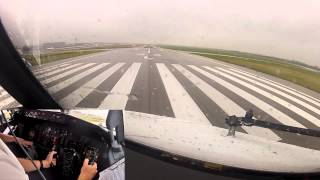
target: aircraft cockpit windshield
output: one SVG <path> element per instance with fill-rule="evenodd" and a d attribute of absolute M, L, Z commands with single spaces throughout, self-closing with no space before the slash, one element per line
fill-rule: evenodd
<path fill-rule="evenodd" d="M 261 2 L 250 0 L 241 2 L 216 0 L 191 1 L 167 0 L 157 2 L 145 0 L 132 1 L 45 1 L 35 0 L 31 1 L 5 0 L 0 3 L 1 22 L 26 67 L 57 104 L 65 109 L 80 108 L 123 109 L 125 118 L 125 137 L 132 145 L 147 148 L 146 152 L 163 152 L 158 158 L 177 159 L 183 163 L 190 162 L 191 168 L 195 166 L 216 171 L 233 168 L 263 172 L 289 173 L 319 173 L 320 163 L 320 50 L 320 15 L 319 11 L 320 3 L 316 1 L 280 1 L 273 0 Z M 1 94 L 0 104 L 5 101 L 5 95 Z"/>

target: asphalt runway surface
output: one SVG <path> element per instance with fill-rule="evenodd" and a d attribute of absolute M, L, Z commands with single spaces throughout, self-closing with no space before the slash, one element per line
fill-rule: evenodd
<path fill-rule="evenodd" d="M 191 54 L 158 48 L 142 48 L 133 48 L 117 49 L 101 53 L 68 59 L 33 68 L 34 74 L 59 104 L 66 108 L 80 107 L 85 108 L 122 109 L 183 119 L 201 124 L 226 128 L 224 120 L 227 115 L 244 116 L 246 110 L 253 109 L 255 118 L 267 121 L 305 128 L 320 129 L 320 95 L 312 91 L 283 80 L 247 69 Z M 277 141 L 313 149 L 320 150 L 319 138 L 310 137 L 256 127 L 242 127 L 238 131 Z M 0 107 L 6 107 L 16 105 L 13 99 L 4 91 L 0 89 Z"/>
<path fill-rule="evenodd" d="M 320 94 L 284 80 L 248 69 L 199 56 L 186 53 L 158 48 L 149 48 L 137 47 L 133 48 L 116 49 L 105 52 L 67 59 L 32 68 L 35 75 L 58 103 L 65 108 L 93 108 L 122 109 L 163 116 L 174 117 L 187 120 L 191 122 L 205 125 L 226 128 L 224 120 L 227 115 L 244 116 L 245 112 L 251 108 L 254 112 L 254 117 L 263 120 L 293 126 L 320 130 Z M 255 127 L 242 127 L 238 131 L 281 142 L 316 150 L 320 150 L 320 142 L 319 138 Z M 5 108 L 19 105 L 5 90 L 0 88 L 0 107 Z M 160 163 L 147 157 L 141 157 L 137 162 L 145 163 L 152 162 L 156 164 L 153 170 L 162 167 Z M 171 167 L 177 169 L 171 177 L 187 171 L 181 167 Z M 207 174 L 204 178 L 212 177 Z M 128 154 L 137 154 L 132 151 Z"/>

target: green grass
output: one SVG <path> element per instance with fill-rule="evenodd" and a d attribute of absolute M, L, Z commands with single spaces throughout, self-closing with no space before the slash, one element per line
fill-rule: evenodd
<path fill-rule="evenodd" d="M 287 60 L 272 57 L 240 52 L 235 51 L 213 50 L 203 48 L 181 47 L 177 46 L 173 47 L 164 46 L 164 48 L 174 49 L 177 50 L 190 51 L 194 54 L 229 63 L 234 64 L 245 67 L 281 78 L 302 86 L 320 93 L 320 71 L 313 71 L 318 69 L 317 67 L 309 66 L 299 62 L 298 63 Z M 307 69 L 303 67 L 311 68 L 315 70 Z M 204 53 L 213 53 L 211 54 L 202 54 Z"/>
<path fill-rule="evenodd" d="M 193 47 L 183 46 L 163 45 L 158 45 L 161 47 L 169 49 L 185 51 L 193 52 L 210 53 L 222 55 L 233 56 L 255 60 L 268 61 L 272 61 L 276 63 L 287 63 L 299 66 L 301 66 L 315 70 L 316 70 L 320 71 L 320 67 L 317 67 L 309 65 L 299 61 L 293 60 L 288 60 L 286 59 L 269 56 L 255 54 L 251 53 L 237 51 L 218 49 L 205 48 Z"/>
<path fill-rule="evenodd" d="M 96 53 L 106 51 L 103 49 L 96 49 L 94 50 L 75 50 L 65 51 L 55 52 L 44 54 L 40 54 L 41 64 L 45 64 L 51 62 L 52 62 L 64 59 L 74 57 Z M 34 65 L 38 65 L 38 63 L 33 55 L 25 54 L 27 55 L 23 55 L 24 58 L 34 66 Z"/>

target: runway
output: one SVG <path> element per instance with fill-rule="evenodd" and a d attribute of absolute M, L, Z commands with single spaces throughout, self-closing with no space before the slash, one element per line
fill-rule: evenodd
<path fill-rule="evenodd" d="M 283 80 L 248 69 L 199 56 L 181 52 L 154 47 L 150 48 L 136 47 L 136 48 L 115 49 L 106 52 L 68 59 L 33 68 L 32 71 L 57 102 L 65 108 L 95 108 L 122 109 L 139 112 L 182 119 L 189 123 L 226 128 L 224 120 L 227 115 L 243 116 L 248 109 L 253 109 L 255 118 L 267 121 L 293 126 L 320 130 L 320 95 L 307 89 Z M 268 139 L 317 150 L 320 150 L 320 140 L 316 138 L 282 132 L 256 127 L 242 127 L 238 131 Z M 1 108 L 17 104 L 6 92 L 1 91 L 0 102 Z"/>

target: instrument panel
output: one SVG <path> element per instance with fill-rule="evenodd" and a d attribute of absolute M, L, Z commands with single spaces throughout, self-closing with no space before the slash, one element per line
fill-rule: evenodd
<path fill-rule="evenodd" d="M 111 146 L 108 132 L 99 127 L 65 114 L 57 112 L 23 111 L 23 112 L 15 112 L 13 118 L 15 126 L 15 133 L 17 136 L 33 142 L 33 147 L 28 151 L 33 151 L 33 159 L 45 159 L 48 153 L 53 150 L 57 152 L 57 164 L 53 169 L 59 177 L 55 178 L 70 179 L 75 179 L 78 177 L 84 159 L 89 157 L 89 163 L 97 162 L 98 167 L 98 171 L 102 171 L 111 165 L 108 157 L 108 153 Z"/>

